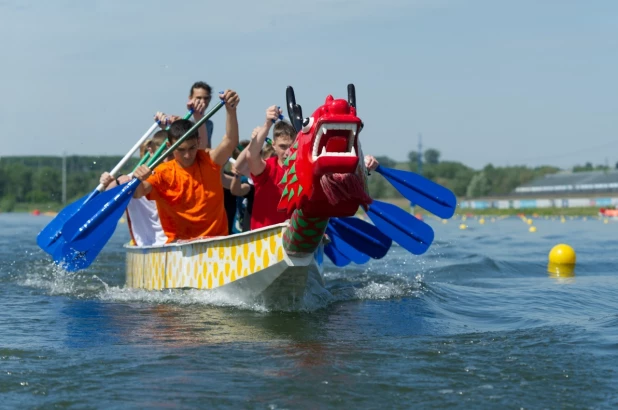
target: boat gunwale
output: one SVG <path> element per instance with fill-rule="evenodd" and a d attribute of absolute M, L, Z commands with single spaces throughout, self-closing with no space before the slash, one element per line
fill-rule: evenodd
<path fill-rule="evenodd" d="M 221 241 L 240 238 L 253 235 L 254 234 L 271 230 L 283 229 L 287 227 L 289 220 L 278 224 L 271 225 L 253 230 L 225 236 L 220 236 L 198 239 L 180 243 L 176 242 L 168 243 L 161 245 L 156 245 L 140 246 L 132 245 L 126 242 L 123 246 L 126 250 L 131 251 L 154 250 L 168 250 L 171 248 L 178 248 L 190 245 L 214 243 Z"/>

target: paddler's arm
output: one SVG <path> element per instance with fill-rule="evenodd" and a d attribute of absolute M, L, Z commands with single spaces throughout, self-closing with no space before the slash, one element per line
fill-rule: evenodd
<path fill-rule="evenodd" d="M 193 110 L 193 117 L 196 123 L 203 117 L 206 106 L 205 102 L 200 99 L 191 99 L 187 104 L 187 110 Z M 198 128 L 198 148 L 203 150 L 211 148 L 207 128 L 207 124 L 205 123 Z"/>
<path fill-rule="evenodd" d="M 235 166 L 237 172 L 248 177 L 250 173 L 248 159 L 248 150 L 246 146 L 240 153 L 236 159 Z M 253 138 L 253 134 L 252 137 L 250 138 Z M 255 129 L 254 132 L 256 132 Z"/>
<path fill-rule="evenodd" d="M 221 180 L 223 188 L 227 189 L 231 191 L 231 185 L 233 181 L 233 177 L 222 172 L 221 175 Z"/>
<path fill-rule="evenodd" d="M 112 177 L 110 173 L 104 172 L 100 178 L 100 182 L 104 187 L 105 190 L 109 190 L 113 188 L 123 184 L 130 181 L 132 179 L 126 175 L 120 175 L 116 178 Z"/>
<path fill-rule="evenodd" d="M 232 155 L 239 142 L 239 135 L 237 115 L 237 107 L 240 100 L 238 95 L 235 91 L 227 90 L 221 95 L 221 98 L 225 103 L 227 113 L 226 118 L 226 133 L 218 146 L 208 152 L 214 162 L 222 167 L 228 162 L 228 160 Z"/>
<path fill-rule="evenodd" d="M 234 196 L 238 196 L 242 197 L 248 194 L 251 188 L 248 183 L 242 183 L 241 176 L 236 169 L 234 164 L 232 167 L 232 171 L 233 175 L 230 187 L 230 191 Z"/>
<path fill-rule="evenodd" d="M 264 170 L 266 166 L 266 162 L 261 158 L 261 151 L 267 136 L 274 121 L 279 118 L 281 111 L 275 104 L 266 110 L 266 119 L 264 125 L 255 129 L 253 133 L 249 144 L 245 150 L 247 153 L 247 160 L 249 164 L 249 169 L 252 175 L 260 175 Z"/>
<path fill-rule="evenodd" d="M 133 176 L 141 181 L 142 181 L 138 186 L 135 191 L 133 197 L 136 198 L 140 198 L 150 193 L 152 189 L 152 185 L 147 181 L 148 177 L 153 173 L 146 165 L 142 165 L 133 172 Z"/>

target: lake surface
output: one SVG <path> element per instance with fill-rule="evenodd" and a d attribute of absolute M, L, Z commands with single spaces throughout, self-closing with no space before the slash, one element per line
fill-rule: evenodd
<path fill-rule="evenodd" d="M 519 218 L 467 220 L 468 230 L 459 230 L 460 220 L 426 220 L 436 230 L 435 242 L 424 256 L 413 256 L 395 245 L 386 258 L 363 266 L 326 267 L 328 297 L 300 311 L 270 311 L 259 305 L 247 305 L 202 291 L 152 292 L 124 289 L 124 253 L 121 245 L 129 239 L 126 225 L 121 225 L 91 268 L 73 275 L 55 269 L 34 239 L 51 217 L 0 213 L 0 408 L 253 408 L 276 409 L 326 408 L 616 408 L 618 402 L 618 223 L 604 223 L 598 219 L 534 220 L 535 234 Z M 578 260 L 574 277 L 555 277 L 547 273 L 547 257 L 552 246 L 566 242 L 575 248 Z"/>

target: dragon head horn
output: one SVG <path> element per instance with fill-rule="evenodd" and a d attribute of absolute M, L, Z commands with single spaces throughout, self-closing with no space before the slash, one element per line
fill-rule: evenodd
<path fill-rule="evenodd" d="M 354 84 L 348 84 L 347 88 L 348 92 L 348 101 L 349 105 L 355 108 L 356 108 L 356 97 L 355 88 Z"/>
<path fill-rule="evenodd" d="M 303 124 L 302 110 L 300 105 L 296 104 L 295 95 L 292 86 L 288 86 L 286 90 L 286 96 L 288 112 L 288 115 L 296 131 L 299 132 L 301 131 Z"/>

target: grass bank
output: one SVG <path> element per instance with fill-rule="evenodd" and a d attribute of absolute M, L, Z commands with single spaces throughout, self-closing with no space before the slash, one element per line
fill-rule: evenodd
<path fill-rule="evenodd" d="M 456 213 L 460 215 L 480 215 L 505 216 L 523 214 L 529 216 L 533 215 L 544 216 L 598 216 L 599 207 L 579 207 L 577 208 L 539 208 L 517 209 L 464 209 L 458 208 Z"/>
<path fill-rule="evenodd" d="M 598 216 L 599 207 L 580 207 L 576 208 L 538 208 L 516 209 L 467 209 L 457 208 L 456 215 L 478 215 L 501 216 L 508 216 L 522 214 L 528 215 L 551 216 Z M 391 198 L 379 200 L 392 203 L 406 210 L 410 210 L 410 202 L 404 199 Z M 423 208 L 415 207 L 414 213 L 429 214 Z"/>
<path fill-rule="evenodd" d="M 550 216 L 597 216 L 599 207 L 581 207 L 579 208 L 541 208 L 519 209 L 463 209 L 459 208 L 455 211 L 457 215 L 478 215 L 505 216 L 521 214 L 529 215 Z M 29 213 L 36 209 L 42 212 L 58 212 L 66 206 L 58 203 L 42 203 L 38 204 L 22 203 L 12 203 L 10 209 L 0 200 L 0 212 L 12 212 Z M 406 199 L 400 198 L 381 198 L 380 201 L 390 202 L 406 210 L 410 210 L 410 203 Z M 423 208 L 415 207 L 414 213 L 429 214 Z"/>

